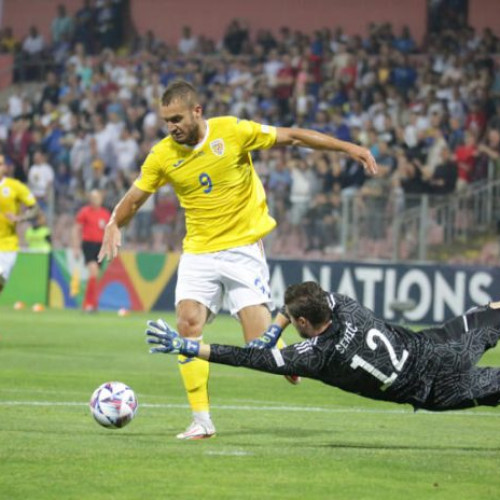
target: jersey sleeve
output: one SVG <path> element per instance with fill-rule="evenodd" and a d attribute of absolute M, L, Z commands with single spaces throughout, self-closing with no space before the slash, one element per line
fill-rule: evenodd
<path fill-rule="evenodd" d="M 83 208 L 79 210 L 75 218 L 75 219 L 78 224 L 83 225 L 85 221 L 86 212 L 85 208 Z"/>
<path fill-rule="evenodd" d="M 151 152 L 150 152 L 141 168 L 140 174 L 133 184 L 141 190 L 150 193 L 154 193 L 160 186 L 164 184 L 159 157 L 159 154 L 154 147 Z"/>
<path fill-rule="evenodd" d="M 276 139 L 276 127 L 262 124 L 247 120 L 237 120 L 236 127 L 236 136 L 238 141 L 244 150 L 249 151 L 260 149 L 268 149 L 275 145 Z"/>
<path fill-rule="evenodd" d="M 27 186 L 21 183 L 18 183 L 17 189 L 18 195 L 19 200 L 27 207 L 31 207 L 35 205 L 36 203 L 36 199 Z"/>
<path fill-rule="evenodd" d="M 209 361 L 216 363 L 248 368 L 269 373 L 287 375 L 295 375 L 313 378 L 318 378 L 318 376 L 324 366 L 325 358 L 324 352 L 317 346 L 306 341 L 306 342 L 291 345 L 281 349 L 274 348 L 269 349 L 245 348 L 234 346 L 211 344 L 211 349 Z"/>

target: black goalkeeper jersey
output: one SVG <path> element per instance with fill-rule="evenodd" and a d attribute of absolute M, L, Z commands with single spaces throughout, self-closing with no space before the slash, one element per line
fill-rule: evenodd
<path fill-rule="evenodd" d="M 281 349 L 261 349 L 211 345 L 210 361 L 235 366 L 243 366 L 277 374 L 297 375 L 316 379 L 333 386 L 374 399 L 411 404 L 419 406 L 425 401 L 431 388 L 436 362 L 432 355 L 432 349 L 425 335 L 420 335 L 406 328 L 379 320 L 371 311 L 345 295 L 334 293 L 327 295 L 332 311 L 332 323 L 321 335 Z"/>

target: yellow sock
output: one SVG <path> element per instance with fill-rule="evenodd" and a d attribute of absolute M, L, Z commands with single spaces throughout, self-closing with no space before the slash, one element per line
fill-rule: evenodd
<path fill-rule="evenodd" d="M 208 380 L 209 374 L 209 363 L 204 360 L 196 358 L 188 358 L 179 354 L 178 359 L 180 372 L 183 380 L 191 410 L 194 412 L 209 412 Z"/>

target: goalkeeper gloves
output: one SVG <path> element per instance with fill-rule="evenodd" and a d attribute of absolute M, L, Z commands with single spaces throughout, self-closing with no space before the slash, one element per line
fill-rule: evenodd
<path fill-rule="evenodd" d="M 196 357 L 199 353 L 200 343 L 186 338 L 182 337 L 174 330 L 162 319 L 158 319 L 157 321 L 148 321 L 147 324 L 148 327 L 146 331 L 147 339 L 147 343 L 157 345 L 160 347 L 154 347 L 150 349 L 150 353 L 159 353 L 180 354 L 189 357 Z"/>
<path fill-rule="evenodd" d="M 282 328 L 275 324 L 271 324 L 268 328 L 261 336 L 249 342 L 245 347 L 251 348 L 264 349 L 269 348 L 273 348 L 276 344 L 280 337 L 282 332 Z"/>

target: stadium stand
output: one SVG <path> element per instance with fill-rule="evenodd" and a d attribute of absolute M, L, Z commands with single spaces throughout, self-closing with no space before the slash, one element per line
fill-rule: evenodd
<path fill-rule="evenodd" d="M 396 259 L 429 257 L 421 246 L 438 248 L 459 236 L 447 234 L 444 223 L 490 233 L 499 216 L 500 102 L 500 41 L 490 28 L 479 34 L 451 13 L 431 13 L 429 33 L 421 44 L 413 39 L 408 27 L 395 34 L 391 24 L 371 25 L 366 35 L 346 36 L 341 29 L 319 29 L 310 34 L 285 28 L 276 33 L 264 29 L 255 33 L 241 20 L 233 20 L 217 41 L 198 36 L 186 25 L 177 44 L 168 44 L 150 32 L 127 37 L 119 2 L 103 1 L 97 9 L 89 1 L 71 17 L 60 7 L 51 25 L 51 40 L 44 40 L 34 25 L 25 39 L 17 39 L 7 26 L 0 34 L 0 52 L 14 55 L 13 86 L 0 99 L 0 145 L 11 166 L 11 174 L 35 187 L 33 179 L 46 182 L 41 198 L 53 231 L 53 243 L 55 248 L 69 245 L 66 229 L 91 188 L 99 188 L 105 191 L 105 205 L 111 208 L 133 182 L 150 147 L 165 134 L 155 110 L 166 84 L 178 78 L 189 80 L 200 90 L 206 116 L 232 114 L 275 125 L 308 127 L 368 146 L 380 165 L 380 176 L 368 179 L 360 166 L 339 155 L 296 150 L 262 152 L 255 155 L 255 166 L 265 184 L 271 210 L 280 226 L 268 241 L 270 255 L 316 258 L 365 257 Z M 183 232 L 182 213 L 167 187 L 142 209 L 127 237 L 127 244 L 143 250 L 179 249 Z M 494 260 L 494 245 L 486 240 L 476 259 Z M 43 165 L 44 179 L 29 173 Z"/>

